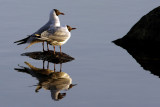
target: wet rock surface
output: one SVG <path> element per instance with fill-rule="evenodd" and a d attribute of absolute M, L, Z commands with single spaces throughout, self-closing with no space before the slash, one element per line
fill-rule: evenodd
<path fill-rule="evenodd" d="M 56 64 L 60 63 L 64 63 L 74 60 L 74 58 L 62 52 L 62 55 L 60 52 L 56 52 L 55 55 L 53 51 L 48 51 L 40 52 L 42 51 L 38 51 L 36 52 L 29 52 L 21 54 L 23 56 L 27 56 L 34 59 L 38 60 L 49 61 L 47 62 L 58 63 Z"/>

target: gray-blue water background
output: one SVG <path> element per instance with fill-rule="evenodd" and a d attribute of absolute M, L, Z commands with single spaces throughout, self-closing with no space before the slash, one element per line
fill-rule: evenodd
<path fill-rule="evenodd" d="M 160 79 L 149 72 L 144 70 L 126 51 L 110 42 L 124 36 L 137 21 L 144 15 L 159 5 L 159 0 L 45 0 L 0 0 L 0 66 L 1 70 L 0 79 L 0 107 L 54 107 L 52 106 L 60 107 L 68 106 L 69 107 L 98 107 L 96 106 L 106 107 L 160 107 Z M 29 75 L 24 73 L 20 73 L 14 70 L 18 65 L 25 66 L 24 62 L 26 61 L 37 67 L 42 68 L 42 61 L 34 60 L 24 56 L 20 56 L 21 53 L 28 52 L 38 51 L 42 50 L 42 44 L 37 44 L 30 47 L 29 49 L 25 50 L 26 45 L 18 46 L 12 42 L 21 39 L 34 32 L 40 27 L 48 21 L 50 11 L 55 8 L 58 9 L 66 14 L 65 16 L 60 16 L 61 25 L 70 25 L 77 28 L 77 30 L 73 31 L 70 39 L 66 44 L 62 46 L 62 51 L 75 58 L 75 60 L 62 65 L 62 71 L 68 73 L 72 79 L 72 83 L 78 84 L 70 90 L 66 91 L 67 95 L 62 100 L 58 101 L 52 100 L 50 91 L 41 89 L 39 93 L 35 93 L 35 86 L 38 82 L 36 79 Z M 53 69 L 53 64 L 50 64 L 50 69 Z M 59 64 L 55 66 L 59 69 Z M 55 50 L 59 51 L 58 46 Z"/>

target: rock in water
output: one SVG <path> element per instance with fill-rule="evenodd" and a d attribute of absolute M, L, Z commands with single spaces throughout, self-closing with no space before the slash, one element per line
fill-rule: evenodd
<path fill-rule="evenodd" d="M 147 14 L 142 17 L 130 30 L 123 38 L 118 39 L 114 41 L 113 42 L 118 45 L 146 45 L 146 44 L 149 45 L 158 45 L 156 44 L 160 45 L 160 6 L 156 8 L 151 11 Z"/>
<path fill-rule="evenodd" d="M 148 71 L 148 69 L 151 73 L 160 77 L 160 50 L 159 52 L 160 48 L 160 6 L 154 9 L 150 12 L 142 17 L 130 30 L 123 38 L 118 39 L 114 41 L 113 42 L 117 45 L 127 50 L 127 51 L 144 69 Z"/>
<path fill-rule="evenodd" d="M 34 59 L 38 60 L 49 61 L 47 62 L 58 63 L 64 63 L 74 60 L 74 58 L 64 53 L 60 54 L 60 52 L 56 52 L 55 55 L 53 51 L 47 51 L 43 52 L 39 51 L 37 52 L 29 52 L 21 54 L 23 56 L 27 56 Z"/>

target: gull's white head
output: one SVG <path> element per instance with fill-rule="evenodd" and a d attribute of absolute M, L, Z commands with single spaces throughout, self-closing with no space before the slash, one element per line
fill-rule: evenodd
<path fill-rule="evenodd" d="M 50 17 L 62 15 L 63 15 L 65 14 L 61 12 L 57 9 L 53 9 L 50 13 Z"/>
<path fill-rule="evenodd" d="M 51 92 L 51 96 L 53 100 L 58 101 L 62 99 L 66 96 L 66 93 L 60 93 L 60 91 L 58 90 L 50 90 Z"/>
<path fill-rule="evenodd" d="M 57 16 L 62 15 L 63 15 L 65 14 L 61 12 L 57 9 L 53 9 Z"/>
<path fill-rule="evenodd" d="M 60 21 L 58 16 L 60 15 L 64 15 L 65 14 L 56 9 L 53 9 L 50 13 L 49 21 L 55 25 L 53 26 L 57 26 L 55 27 L 60 26 Z"/>

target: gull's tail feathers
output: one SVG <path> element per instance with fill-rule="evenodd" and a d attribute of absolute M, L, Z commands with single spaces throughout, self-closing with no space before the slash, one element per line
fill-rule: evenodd
<path fill-rule="evenodd" d="M 31 68 L 31 69 L 38 70 L 38 68 L 34 67 L 34 66 L 27 62 L 24 62 L 27 66 Z"/>
<path fill-rule="evenodd" d="M 25 38 L 14 42 L 15 44 L 16 42 L 18 46 L 19 45 L 27 43 L 27 42 L 31 36 L 29 36 Z"/>
<path fill-rule="evenodd" d="M 29 48 L 30 46 L 36 43 L 44 42 L 41 40 L 39 40 L 37 36 L 33 35 L 29 35 L 29 36 L 25 38 L 14 42 L 15 44 L 16 42 L 18 46 L 19 45 L 29 43 L 29 44 L 25 49 Z"/>

